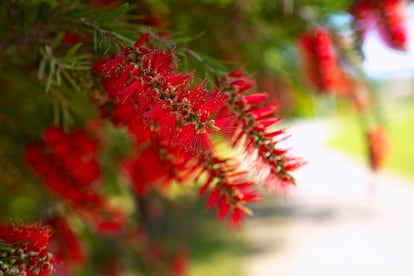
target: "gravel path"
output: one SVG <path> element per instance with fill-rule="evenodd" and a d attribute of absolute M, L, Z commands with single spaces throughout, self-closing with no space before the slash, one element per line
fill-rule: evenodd
<path fill-rule="evenodd" d="M 263 204 L 255 209 L 255 216 L 244 226 L 253 248 L 246 265 L 246 276 L 319 276 L 332 275 L 397 276 L 414 275 L 414 184 L 396 176 L 384 173 L 374 176 L 367 170 L 364 163 L 358 162 L 331 150 L 324 146 L 323 139 L 327 134 L 329 123 L 312 121 L 299 124 L 290 129 L 292 136 L 291 142 L 298 153 L 310 162 L 297 173 L 298 188 L 285 198 L 277 200 L 273 197 L 266 199 Z"/>

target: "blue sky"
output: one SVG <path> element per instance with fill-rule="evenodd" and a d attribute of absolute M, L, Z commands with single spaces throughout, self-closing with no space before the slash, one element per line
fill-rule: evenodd
<path fill-rule="evenodd" d="M 376 33 L 370 33 L 364 42 L 363 49 L 366 59 L 364 62 L 364 69 L 369 76 L 376 78 L 389 78 L 393 77 L 414 75 L 414 5 L 412 4 L 409 8 L 410 26 L 409 31 L 409 50 L 407 53 L 398 51 L 391 50 L 385 46 Z"/>

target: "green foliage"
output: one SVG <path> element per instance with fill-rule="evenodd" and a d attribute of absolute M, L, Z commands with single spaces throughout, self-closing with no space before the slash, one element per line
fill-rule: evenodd
<path fill-rule="evenodd" d="M 392 109 L 390 111 L 392 112 L 387 122 L 387 130 L 389 130 L 390 139 L 391 143 L 390 150 L 391 155 L 387 163 L 388 168 L 398 171 L 414 179 L 414 173 L 412 163 L 412 159 L 414 155 L 414 148 L 412 145 L 411 139 L 414 134 L 414 99 L 410 99 L 404 100 L 404 102 L 397 105 Z"/>

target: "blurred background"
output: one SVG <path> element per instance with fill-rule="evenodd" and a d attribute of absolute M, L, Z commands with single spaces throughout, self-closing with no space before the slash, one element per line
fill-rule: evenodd
<path fill-rule="evenodd" d="M 389 140 L 388 153 L 381 170 L 373 172 L 367 163 L 369 152 L 366 142 L 366 134 L 361 124 L 361 116 L 347 101 L 336 95 L 303 94 L 290 85 L 290 93 L 283 90 L 285 77 L 276 82 L 278 100 L 283 101 L 284 111 L 290 117 L 284 121 L 292 136 L 290 144 L 296 152 L 301 154 L 309 163 L 297 172 L 297 186 L 289 195 L 282 197 L 267 196 L 263 202 L 253 208 L 254 216 L 236 236 L 242 239 L 234 246 L 234 235 L 219 242 L 230 244 L 223 249 L 209 255 L 210 260 L 217 264 L 195 260 L 191 275 L 325 275 L 414 275 L 414 265 L 411 257 L 414 250 L 414 243 L 411 235 L 414 229 L 414 219 L 412 213 L 414 206 L 414 166 L 412 162 L 414 150 L 411 140 L 414 129 L 414 5 L 408 2 L 408 48 L 405 52 L 392 49 L 383 42 L 380 34 L 374 31 L 367 34 L 360 46 L 362 56 L 361 65 L 365 79 L 376 98 L 379 120 L 387 131 Z M 266 55 L 267 66 L 259 66 L 269 71 L 274 81 L 286 67 L 280 67 L 280 59 L 272 50 L 285 41 L 277 41 L 267 49 L 255 52 Z M 325 21 L 340 29 L 352 21 L 352 16 L 341 11 L 333 11 Z M 282 1 L 295 6 L 298 1 Z M 326 5 L 334 8 L 334 2 Z"/>

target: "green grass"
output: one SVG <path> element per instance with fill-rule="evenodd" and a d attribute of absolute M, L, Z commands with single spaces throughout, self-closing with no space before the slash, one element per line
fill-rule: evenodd
<path fill-rule="evenodd" d="M 390 155 L 385 164 L 385 168 L 402 174 L 414 180 L 414 165 L 413 161 L 414 155 L 414 144 L 413 140 L 414 134 L 414 99 L 409 99 L 396 103 L 386 103 L 393 105 L 386 110 L 386 129 L 390 138 Z M 335 148 L 348 153 L 360 159 L 366 159 L 367 154 L 366 146 L 364 143 L 364 136 L 356 117 L 353 118 L 341 116 L 337 121 L 332 139 L 329 141 L 329 145 Z"/>
<path fill-rule="evenodd" d="M 196 261 L 191 263 L 191 266 L 189 276 L 220 276 L 235 275 L 242 276 L 243 274 L 244 266 L 243 268 L 244 262 L 242 256 L 232 251 L 226 250 L 221 250 L 208 258 L 202 261 Z"/>

